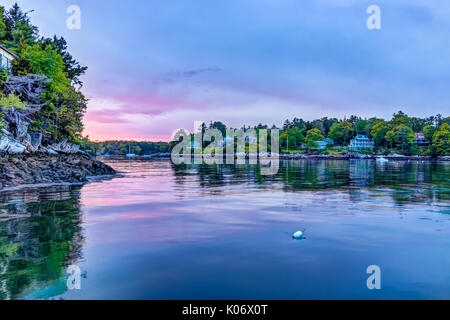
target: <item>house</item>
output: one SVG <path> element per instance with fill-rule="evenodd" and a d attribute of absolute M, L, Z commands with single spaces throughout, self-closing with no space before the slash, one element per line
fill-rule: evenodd
<path fill-rule="evenodd" d="M 200 149 L 202 148 L 202 144 L 200 143 L 196 140 L 192 140 L 190 146 L 191 149 Z"/>
<path fill-rule="evenodd" d="M 362 134 L 358 134 L 355 138 L 350 141 L 349 149 L 358 150 L 366 150 L 373 149 L 374 147 L 374 141 L 370 139 L 367 135 Z"/>
<path fill-rule="evenodd" d="M 10 69 L 12 66 L 12 61 L 20 57 L 18 57 L 18 56 L 9 50 L 5 47 L 1 45 L 0 46 L 0 68 Z"/>
<path fill-rule="evenodd" d="M 420 145 L 421 145 L 425 146 L 430 144 L 430 142 L 426 137 L 424 133 L 420 132 L 419 133 L 415 133 L 415 144 Z"/>
<path fill-rule="evenodd" d="M 227 137 L 223 138 L 223 144 L 222 144 L 224 148 L 228 143 L 229 143 L 234 146 L 234 141 L 235 141 L 234 137 L 226 136 Z"/>
<path fill-rule="evenodd" d="M 319 141 L 315 141 L 318 146 L 310 148 L 310 149 L 315 150 L 324 150 L 326 149 L 328 145 L 334 145 L 334 141 L 332 139 L 326 138 L 323 140 Z M 308 148 L 306 144 L 304 143 L 302 143 L 301 146 L 301 148 L 307 149 Z"/>

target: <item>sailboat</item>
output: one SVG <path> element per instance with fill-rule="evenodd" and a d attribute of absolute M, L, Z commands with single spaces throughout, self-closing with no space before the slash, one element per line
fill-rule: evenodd
<path fill-rule="evenodd" d="M 386 158 L 382 156 L 377 156 L 376 159 L 376 161 L 383 163 L 390 161 Z"/>
<path fill-rule="evenodd" d="M 131 158 L 136 157 L 136 154 L 131 153 L 131 144 L 129 141 L 129 152 L 130 153 L 126 154 L 126 158 L 127 157 Z"/>

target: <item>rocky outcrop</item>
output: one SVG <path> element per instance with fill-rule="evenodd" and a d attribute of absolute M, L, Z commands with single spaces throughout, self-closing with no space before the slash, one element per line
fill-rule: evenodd
<path fill-rule="evenodd" d="M 112 168 L 94 159 L 80 151 L 80 146 L 67 140 L 59 141 L 54 141 L 48 138 L 44 138 L 42 133 L 31 130 L 31 123 L 36 119 L 35 115 L 41 110 L 44 105 L 41 98 L 45 85 L 50 81 L 46 76 L 29 74 L 24 76 L 10 76 L 7 81 L 3 83 L 0 89 L 4 95 L 13 94 L 20 97 L 21 101 L 26 101 L 24 109 L 18 106 L 6 106 L 0 105 L 2 116 L 0 135 L 0 189 L 22 185 L 56 183 L 75 183 L 86 182 L 89 176 L 104 175 L 110 175 L 116 173 Z"/>
<path fill-rule="evenodd" d="M 39 152 L 34 154 L 10 155 L 4 155 L 0 157 L 0 189 L 22 185 L 35 184 L 66 183 L 80 183 L 87 182 L 89 177 L 103 175 L 112 175 L 116 173 L 111 167 L 84 154 L 59 154 L 53 155 L 46 153 Z"/>

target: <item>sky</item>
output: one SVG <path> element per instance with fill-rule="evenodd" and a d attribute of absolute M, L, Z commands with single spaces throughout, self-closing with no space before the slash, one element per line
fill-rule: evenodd
<path fill-rule="evenodd" d="M 363 0 L 171 0 L 129 1 L 105 0 L 18 0 L 18 4 L 26 11 L 35 9 L 29 16 L 44 36 L 62 35 L 68 41 L 71 54 L 89 69 L 82 79 L 85 83 L 82 89 L 89 101 L 84 133 L 94 140 L 121 139 L 168 141 L 175 130 L 183 128 L 193 131 L 194 121 L 221 121 L 233 127 L 263 124 L 281 126 L 285 119 L 301 118 L 311 120 L 327 116 L 341 118 L 354 114 L 363 117 L 390 118 L 395 111 L 402 110 L 411 116 L 448 115 L 450 96 L 450 1 L 428 0 L 367 1 Z M 71 4 L 81 8 L 81 30 L 69 30 L 65 24 L 69 16 L 66 11 Z M 381 14 L 381 29 L 368 30 L 366 23 L 370 15 L 366 11 L 370 5 L 379 5 Z M 16 1 L 2 0 L 2 6 L 10 7 Z"/>

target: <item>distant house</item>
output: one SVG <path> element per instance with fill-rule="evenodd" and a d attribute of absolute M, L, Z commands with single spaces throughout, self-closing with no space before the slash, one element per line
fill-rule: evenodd
<path fill-rule="evenodd" d="M 316 142 L 318 146 L 316 149 L 323 150 L 325 150 L 327 146 L 328 145 L 326 141 L 322 140 L 323 141 L 316 141 Z"/>
<path fill-rule="evenodd" d="M 374 141 L 370 139 L 367 135 L 362 134 L 358 134 L 355 138 L 350 141 L 349 148 L 355 150 L 369 150 L 374 148 Z"/>
<path fill-rule="evenodd" d="M 200 149 L 202 148 L 201 143 L 200 143 L 196 140 L 192 140 L 190 146 L 191 149 Z"/>
<path fill-rule="evenodd" d="M 5 47 L 1 45 L 0 46 L 0 68 L 10 69 L 12 66 L 12 61 L 20 57 L 18 57 L 18 56 L 9 50 Z"/>
<path fill-rule="evenodd" d="M 235 141 L 234 137 L 226 136 L 227 137 L 223 138 L 223 144 L 221 144 L 225 147 L 227 144 L 228 143 L 229 143 L 234 146 L 234 141 Z"/>
<path fill-rule="evenodd" d="M 315 150 L 324 150 L 326 149 L 328 145 L 334 145 L 334 141 L 332 139 L 326 138 L 323 140 L 319 141 L 315 141 L 318 146 L 310 148 L 310 149 Z M 306 149 L 308 148 L 306 144 L 304 143 L 302 143 L 301 146 L 302 148 Z"/>
<path fill-rule="evenodd" d="M 420 132 L 419 133 L 415 133 L 415 144 L 419 145 L 423 145 L 425 146 L 430 144 L 430 142 L 426 137 L 424 133 Z"/>

